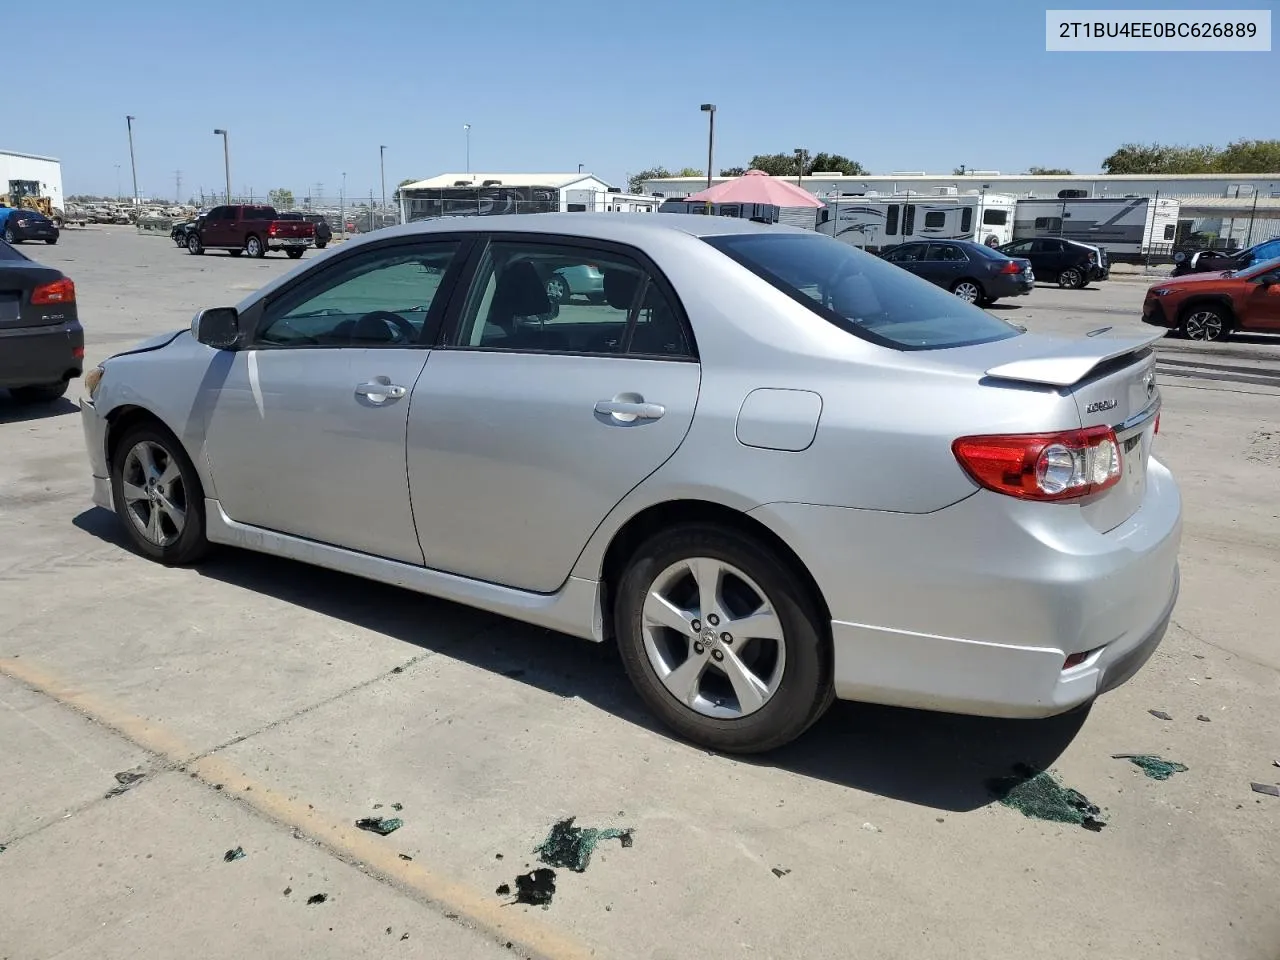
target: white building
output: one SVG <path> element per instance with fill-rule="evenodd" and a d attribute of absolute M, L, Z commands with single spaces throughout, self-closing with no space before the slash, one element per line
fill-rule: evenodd
<path fill-rule="evenodd" d="M 55 207 L 64 208 L 64 201 L 61 168 L 59 159 L 11 151 L 0 150 L 0 196 L 15 197 L 25 195 L 48 196 Z"/>
<path fill-rule="evenodd" d="M 592 174 L 580 173 L 469 173 L 465 174 L 448 173 L 404 185 L 399 191 L 402 222 L 449 216 L 483 216 L 510 213 L 570 212 L 657 212 L 658 200 L 652 196 L 627 194 Z"/>

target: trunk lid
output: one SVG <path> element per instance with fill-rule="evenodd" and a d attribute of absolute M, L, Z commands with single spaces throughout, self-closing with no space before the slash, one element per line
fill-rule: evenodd
<path fill-rule="evenodd" d="M 314 237 L 315 233 L 315 225 L 302 220 L 275 220 L 271 226 L 271 235 L 278 238 L 295 238 L 300 239 Z"/>
<path fill-rule="evenodd" d="M 1155 377 L 1155 355 L 1152 344 L 1163 336 L 1163 332 L 1118 337 L 1104 336 L 1111 328 L 1103 328 L 1078 339 L 1035 338 L 1036 342 L 1025 344 L 1020 357 L 987 368 L 986 375 L 990 380 L 1043 385 L 1073 397 L 1082 427 L 1107 426 L 1116 430 L 1122 460 L 1121 479 L 1115 486 L 1081 503 L 1083 517 L 1100 532 L 1108 532 L 1136 513 L 1145 496 L 1147 462 L 1150 455 L 1160 397 Z M 1001 346 L 1024 338 L 1015 338 L 990 346 Z"/>
<path fill-rule="evenodd" d="M 75 304 L 56 303 L 45 305 L 34 305 L 30 302 L 32 291 L 38 287 L 60 280 L 63 276 L 60 271 L 31 261 L 6 261 L 0 261 L 0 329 L 52 325 L 64 322 L 75 315 Z"/>

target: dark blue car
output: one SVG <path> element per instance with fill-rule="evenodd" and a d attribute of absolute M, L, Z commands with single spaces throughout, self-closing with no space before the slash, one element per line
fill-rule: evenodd
<path fill-rule="evenodd" d="M 0 207 L 0 236 L 10 244 L 20 243 L 27 240 L 42 241 L 52 245 L 57 243 L 59 236 L 58 228 L 53 222 L 38 211 L 22 208 Z"/>

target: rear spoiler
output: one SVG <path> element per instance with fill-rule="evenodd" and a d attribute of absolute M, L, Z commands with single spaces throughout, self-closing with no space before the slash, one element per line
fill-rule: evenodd
<path fill-rule="evenodd" d="M 1114 337 L 1102 337 L 1098 335 L 1111 328 L 1091 332 L 1081 339 L 1071 341 L 1042 355 L 1013 361 L 990 368 L 984 372 L 990 378 L 1068 388 L 1086 378 L 1095 368 L 1109 361 L 1147 348 L 1165 335 L 1165 331 L 1155 331 L 1134 336 Z"/>

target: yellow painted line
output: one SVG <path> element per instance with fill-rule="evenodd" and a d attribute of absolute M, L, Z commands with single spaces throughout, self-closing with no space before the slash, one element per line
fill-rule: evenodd
<path fill-rule="evenodd" d="M 220 795 L 248 805 L 264 817 L 299 831 L 340 859 L 357 863 L 375 875 L 402 887 L 468 921 L 501 943 L 509 941 L 523 953 L 544 960 L 586 960 L 597 956 L 596 952 L 570 935 L 499 902 L 468 885 L 423 865 L 420 860 L 403 861 L 386 841 L 275 790 L 249 776 L 222 757 L 211 755 L 197 757 L 197 751 L 160 725 L 117 708 L 83 688 L 63 681 L 26 658 L 0 658 L 1 674 L 70 707 L 172 765 L 183 768 L 208 786 L 223 785 Z"/>

